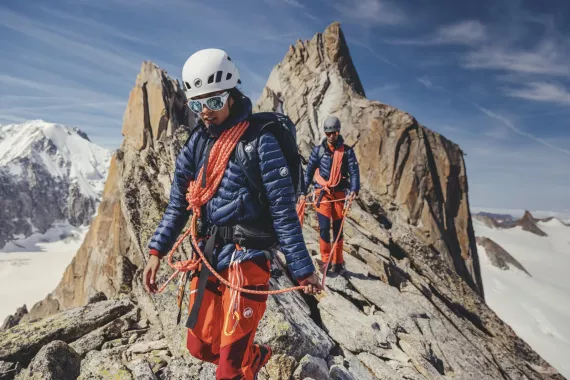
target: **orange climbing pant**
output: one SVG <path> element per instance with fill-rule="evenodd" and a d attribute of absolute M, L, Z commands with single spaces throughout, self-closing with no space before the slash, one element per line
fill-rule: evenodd
<path fill-rule="evenodd" d="M 187 347 L 191 355 L 201 360 L 219 365 L 216 372 L 216 379 L 254 379 L 255 375 L 263 364 L 259 345 L 253 343 L 258 324 L 264 314 L 266 307 L 267 295 L 236 293 L 210 274 L 206 287 L 196 323 L 193 329 L 188 329 L 187 340 Z M 269 289 L 270 269 L 270 261 L 265 257 L 259 257 L 238 264 L 239 270 L 232 266 L 221 272 L 221 276 L 233 283 L 231 278 L 237 278 L 243 288 L 265 290 Z M 191 283 L 190 305 L 191 309 L 195 299 L 198 282 L 198 276 L 194 276 Z"/>
<path fill-rule="evenodd" d="M 329 201 L 346 198 L 345 191 L 337 191 L 329 194 L 325 192 L 320 203 L 316 208 L 319 227 L 320 237 L 319 241 L 320 245 L 321 258 L 324 263 L 327 263 L 330 257 L 332 266 L 344 263 L 343 252 L 343 232 L 339 229 L 342 223 L 343 213 L 344 201 L 331 202 Z M 338 242 L 333 253 L 331 252 L 332 246 L 338 236 Z M 318 199 L 322 190 L 317 190 L 315 196 Z M 331 218 L 332 222 L 333 235 L 332 240 L 330 235 L 331 225 Z"/>

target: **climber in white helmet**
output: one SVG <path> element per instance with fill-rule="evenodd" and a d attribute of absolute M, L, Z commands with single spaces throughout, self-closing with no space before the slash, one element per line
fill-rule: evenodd
<path fill-rule="evenodd" d="M 194 53 L 185 63 L 182 72 L 182 80 L 189 108 L 201 118 L 178 156 L 168 205 L 161 221 L 149 243 L 150 257 L 143 276 L 147 291 L 157 293 L 155 281 L 161 258 L 169 253 L 190 215 L 199 216 L 197 237 L 199 248 L 214 270 L 227 280 L 243 288 L 265 291 L 269 289 L 271 251 L 277 246 L 285 256 L 289 271 L 297 282 L 304 287 L 306 293 L 314 294 L 320 291 L 321 287 L 305 243 L 296 210 L 295 181 L 290 173 L 291 166 L 284 152 L 297 150 L 296 143 L 290 148 L 278 137 L 265 128 L 269 117 L 277 120 L 273 113 L 252 114 L 252 102 L 236 87 L 240 82 L 240 75 L 235 65 L 224 51 L 217 49 L 205 49 Z M 205 265 L 200 262 L 199 275 L 192 276 L 190 288 L 190 314 L 186 325 L 188 329 L 187 347 L 193 356 L 218 365 L 216 379 L 254 379 L 271 356 L 271 347 L 253 343 L 258 324 L 266 309 L 267 294 L 252 294 L 235 291 L 213 276 Z M 255 165 L 244 165 L 245 156 L 256 155 Z M 236 140 L 228 136 L 239 135 Z M 226 170 L 209 169 L 221 167 Z"/>

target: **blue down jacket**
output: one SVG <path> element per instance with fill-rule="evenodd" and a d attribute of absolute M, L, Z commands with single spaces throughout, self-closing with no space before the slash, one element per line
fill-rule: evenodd
<path fill-rule="evenodd" d="M 296 200 L 290 176 L 281 174 L 280 168 L 288 166 L 275 137 L 266 131 L 260 136 L 258 148 L 262 181 L 266 192 L 269 209 L 281 251 L 285 256 L 287 264 L 292 274 L 297 280 L 305 278 L 314 272 L 314 266 L 306 247 L 296 209 Z M 190 217 L 191 211 L 187 211 L 188 203 L 185 196 L 190 181 L 197 176 L 205 158 L 201 156 L 197 168 L 193 160 L 193 148 L 198 137 L 205 137 L 210 140 L 216 139 L 222 131 L 250 117 L 252 110 L 251 100 L 245 96 L 234 103 L 230 117 L 221 125 L 208 129 L 200 123 L 182 148 L 177 158 L 174 176 L 168 205 L 161 221 L 150 241 L 149 248 L 157 250 L 162 255 L 167 255 Z M 217 192 L 204 207 L 203 216 L 208 224 L 227 226 L 242 222 L 253 221 L 260 217 L 264 210 L 256 194 L 250 190 L 245 175 L 232 154 Z M 214 250 L 214 261 L 217 265 L 217 271 L 222 271 L 228 267 L 235 249 L 235 244 L 226 244 Z M 247 249 L 240 260 L 250 260 L 265 254 L 263 250 Z"/>
<path fill-rule="evenodd" d="M 306 168 L 303 193 L 306 194 L 311 183 L 313 183 L 313 179 L 316 169 L 319 168 L 320 174 L 325 180 L 329 180 L 332 163 L 333 154 L 329 147 L 326 139 L 323 139 L 322 143 L 314 147 L 311 154 Z M 359 168 L 356 156 L 353 149 L 346 145 L 344 147 L 345 151 L 341 171 L 342 178 L 338 186 L 331 190 L 335 191 L 350 191 L 359 192 L 360 188 L 360 177 Z M 336 147 L 340 147 L 344 142 L 343 136 L 339 136 L 336 143 Z M 314 188 L 322 187 L 314 181 Z M 324 155 L 319 158 L 319 151 L 324 151 Z"/>

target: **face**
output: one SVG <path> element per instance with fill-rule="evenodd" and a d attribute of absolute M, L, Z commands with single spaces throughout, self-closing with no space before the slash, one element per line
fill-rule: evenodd
<path fill-rule="evenodd" d="M 334 145 L 336 142 L 338 138 L 339 132 L 328 132 L 330 133 L 326 133 L 326 137 L 329 144 Z"/>
<path fill-rule="evenodd" d="M 206 126 L 208 127 L 212 125 L 219 125 L 229 118 L 230 109 L 233 104 L 233 99 L 229 96 L 228 91 L 219 91 L 206 94 L 189 99 L 189 105 L 192 111 L 196 113 L 197 110 L 201 108 L 201 110 L 198 114 Z M 220 103 L 224 105 L 218 110 L 213 110 L 208 107 L 210 106 L 215 109 L 219 107 Z M 190 103 L 197 100 L 201 101 L 201 104 L 195 102 L 194 104 Z"/>

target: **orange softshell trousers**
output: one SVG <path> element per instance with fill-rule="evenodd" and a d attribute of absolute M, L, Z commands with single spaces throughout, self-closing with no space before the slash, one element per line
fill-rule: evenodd
<path fill-rule="evenodd" d="M 328 262 L 329 258 L 333 267 L 344 263 L 343 252 L 343 234 L 340 228 L 342 223 L 344 202 L 340 201 L 334 202 L 330 201 L 346 198 L 345 191 L 336 191 L 329 194 L 326 191 L 323 195 L 321 201 L 316 208 L 320 237 L 319 241 L 320 245 L 321 258 L 324 263 Z M 331 252 L 332 246 L 338 236 L 338 242 L 333 252 Z M 321 190 L 316 190 L 316 198 L 319 198 Z M 331 218 L 333 234 L 332 239 L 330 234 L 331 226 Z"/>
<path fill-rule="evenodd" d="M 255 375 L 265 363 L 262 350 L 259 345 L 253 343 L 258 324 L 264 314 L 268 296 L 234 292 L 210 274 L 196 323 L 192 329 L 188 329 L 187 342 L 187 347 L 192 356 L 204 361 L 217 364 L 216 379 L 254 379 Z M 260 290 L 268 290 L 270 275 L 270 261 L 265 257 L 259 257 L 238 264 L 238 269 L 233 266 L 221 272 L 221 276 L 226 279 L 238 276 L 241 287 Z M 191 281 L 190 310 L 195 300 L 198 281 L 198 276 L 194 276 Z"/>

